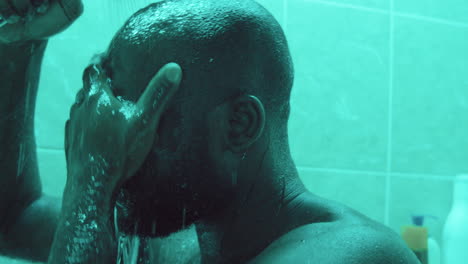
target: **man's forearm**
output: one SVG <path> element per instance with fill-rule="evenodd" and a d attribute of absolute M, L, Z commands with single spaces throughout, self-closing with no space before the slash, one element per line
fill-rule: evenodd
<path fill-rule="evenodd" d="M 0 44 L 0 240 L 1 250 L 0 254 L 4 254 L 37 260 L 43 260 L 48 256 L 53 234 L 46 233 L 46 231 L 55 231 L 56 221 L 49 220 L 58 217 L 58 205 L 56 200 L 43 197 L 39 175 L 36 154 L 36 145 L 34 135 L 34 112 L 41 65 L 47 41 L 32 41 L 19 44 Z M 36 241 L 41 241 L 41 247 L 37 246 Z M 44 232 L 30 232 L 35 229 Z M 28 250 L 32 248 L 36 250 Z"/>
<path fill-rule="evenodd" d="M 103 195 L 103 186 L 97 182 L 93 182 L 78 190 L 76 185 L 67 183 L 64 194 L 61 217 L 57 229 L 49 258 L 49 264 L 73 264 L 78 263 L 82 264 L 101 263 L 115 263 L 116 259 L 117 247 L 111 218 L 112 208 L 109 196 Z"/>
<path fill-rule="evenodd" d="M 33 201 L 39 198 L 41 194 L 41 186 L 37 168 L 36 147 L 34 136 L 34 111 L 41 64 L 46 42 L 42 41 L 37 41 L 15 45 L 8 45 L 0 44 L 0 174 L 0 229 L 9 224 L 14 214 L 18 214 Z"/>

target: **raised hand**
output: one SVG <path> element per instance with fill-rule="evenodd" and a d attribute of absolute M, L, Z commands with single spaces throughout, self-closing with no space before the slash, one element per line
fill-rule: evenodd
<path fill-rule="evenodd" d="M 71 25 L 83 12 L 83 5 L 81 0 L 0 0 L 0 43 L 4 43 L 8 44 L 33 40 L 46 39 L 62 31 Z"/>
<path fill-rule="evenodd" d="M 113 95 L 107 79 L 99 65 L 88 68 L 89 78 L 85 82 L 85 88 L 79 91 L 76 103 L 72 106 L 70 117 L 66 124 L 65 148 L 67 159 L 69 183 L 74 186 L 85 186 L 90 183 L 99 182 L 106 190 L 103 195 L 107 194 L 111 195 L 118 185 L 134 174 L 144 161 L 157 137 L 156 133 L 160 118 L 170 100 L 177 90 L 181 80 L 182 71 L 176 63 L 168 63 L 152 79 L 142 95 L 136 103 L 120 100 Z"/>

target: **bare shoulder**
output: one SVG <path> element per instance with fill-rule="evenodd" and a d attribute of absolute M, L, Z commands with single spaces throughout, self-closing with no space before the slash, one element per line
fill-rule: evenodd
<path fill-rule="evenodd" d="M 308 224 L 297 228 L 284 235 L 275 241 L 259 255 L 249 263 L 256 264 L 294 263 L 349 264 L 373 264 L 377 263 L 382 264 L 415 264 L 419 263 L 415 256 L 395 232 L 385 226 L 378 223 L 359 214 L 340 220 L 329 222 Z"/>

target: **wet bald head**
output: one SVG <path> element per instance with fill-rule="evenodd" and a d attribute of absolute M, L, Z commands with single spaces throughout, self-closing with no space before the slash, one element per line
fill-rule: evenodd
<path fill-rule="evenodd" d="M 127 214 L 119 224 L 128 232 L 133 231 L 132 222 L 139 222 L 138 231 L 139 235 L 163 236 L 189 225 L 198 219 L 207 201 L 220 201 L 216 206 L 222 206 L 230 185 L 223 189 L 223 182 L 214 168 L 223 162 L 223 156 L 214 161 L 207 145 L 214 144 L 212 138 L 208 138 L 207 116 L 217 106 L 244 94 L 255 95 L 264 106 L 267 120 L 264 131 L 278 142 L 287 142 L 287 121 L 289 114 L 289 100 L 293 79 L 293 68 L 285 36 L 279 24 L 269 12 L 253 0 L 170 0 L 153 4 L 139 11 L 128 20 L 112 41 L 108 52 L 107 67 L 115 94 L 129 100 L 136 101 L 156 72 L 164 65 L 170 62 L 176 62 L 182 67 L 183 77 L 180 88 L 162 118 L 158 129 L 159 141 L 136 176 L 126 183 L 120 200 Z M 214 184 L 217 190 L 205 188 Z"/>
<path fill-rule="evenodd" d="M 157 70 L 165 64 L 172 61 L 180 64 L 184 72 L 184 78 L 181 85 L 180 97 L 198 97 L 200 105 L 210 106 L 237 94 L 248 93 L 258 96 L 265 105 L 268 114 L 289 113 L 289 96 L 293 80 L 293 69 L 286 40 L 280 26 L 270 13 L 253 0 L 175 0 L 155 3 L 139 11 L 130 18 L 114 38 L 109 51 L 114 74 L 112 78 L 118 93 L 135 101 Z"/>

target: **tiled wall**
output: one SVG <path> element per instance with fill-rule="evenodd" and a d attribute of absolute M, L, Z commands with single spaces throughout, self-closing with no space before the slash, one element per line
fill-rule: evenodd
<path fill-rule="evenodd" d="M 424 213 L 439 216 L 441 222 L 428 222 L 431 232 L 439 239 L 443 222 L 450 208 L 452 191 L 451 179 L 454 174 L 468 171 L 468 13 L 468 0 L 260 0 L 276 16 L 287 33 L 297 73 L 292 99 L 292 111 L 290 123 L 290 139 L 293 155 L 305 183 L 314 193 L 346 203 L 369 216 L 398 230 L 400 226 L 409 222 L 410 213 Z M 63 126 L 75 93 L 81 86 L 81 73 L 92 55 L 106 48 L 119 22 L 115 17 L 110 22 L 108 4 L 117 0 L 99 1 L 85 0 L 85 13 L 75 25 L 50 41 L 44 64 L 37 109 L 36 132 L 38 140 L 40 169 L 46 192 L 60 196 L 66 179 L 63 148 Z M 120 16 L 125 17 L 136 7 L 129 6 Z M 141 0 L 140 5 L 151 0 Z"/>
<path fill-rule="evenodd" d="M 465 113 L 468 108 L 468 1 L 458 0 L 341 0 L 333 1 L 311 0 L 278 0 L 276 15 L 282 20 L 289 39 L 297 74 L 292 100 L 292 115 L 290 125 L 292 151 L 303 179 L 311 190 L 323 196 L 340 201 L 399 231 L 400 226 L 408 223 L 413 212 L 439 216 L 439 221 L 427 221 L 430 231 L 440 242 L 441 231 L 452 202 L 452 179 L 454 175 L 468 171 L 468 117 Z"/>

